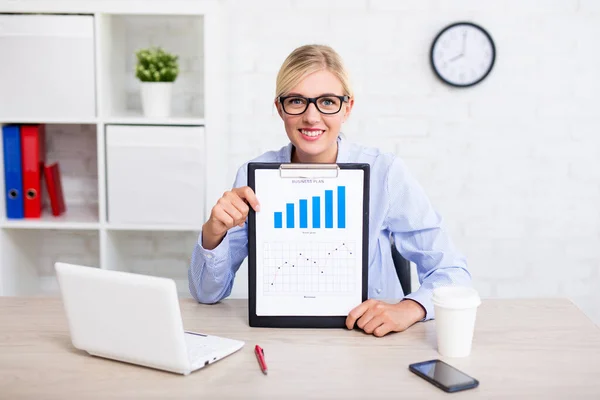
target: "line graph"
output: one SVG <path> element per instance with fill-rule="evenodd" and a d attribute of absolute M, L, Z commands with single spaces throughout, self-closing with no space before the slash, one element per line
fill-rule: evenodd
<path fill-rule="evenodd" d="M 355 289 L 356 266 L 355 243 L 341 240 L 340 241 L 296 243 L 284 242 L 276 242 L 264 243 L 263 250 L 263 293 L 267 295 L 304 294 L 342 293 L 351 292 Z"/>

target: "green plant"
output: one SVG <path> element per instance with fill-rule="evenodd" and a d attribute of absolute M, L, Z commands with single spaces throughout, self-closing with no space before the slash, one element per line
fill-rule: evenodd
<path fill-rule="evenodd" d="M 179 74 L 178 56 L 165 51 L 160 47 L 152 47 L 136 51 L 137 60 L 136 71 L 136 77 L 143 82 L 174 82 Z"/>

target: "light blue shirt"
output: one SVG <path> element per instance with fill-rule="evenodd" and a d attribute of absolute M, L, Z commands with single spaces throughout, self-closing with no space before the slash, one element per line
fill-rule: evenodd
<path fill-rule="evenodd" d="M 466 259 L 454 246 L 443 227 L 440 215 L 435 211 L 423 189 L 406 168 L 401 159 L 393 154 L 381 152 L 377 149 L 360 146 L 338 137 L 337 163 L 368 163 L 370 167 L 368 298 L 390 300 L 411 299 L 421 304 L 426 310 L 426 319 L 434 318 L 432 299 L 433 289 L 440 286 L 455 285 L 471 286 L 471 276 L 467 269 Z M 247 223 L 242 227 L 235 227 L 229 230 L 219 245 L 213 251 L 202 248 L 202 233 L 194 249 L 188 274 L 190 292 L 196 300 L 202 303 L 214 303 L 230 295 L 235 275 L 248 253 L 248 230 Z M 399 281 L 392 259 L 390 235 L 403 257 L 415 263 L 421 285 L 418 290 L 405 296 Z M 251 161 L 287 163 L 291 162 L 292 143 L 278 150 L 267 152 Z M 247 163 L 238 169 L 234 187 L 247 186 Z"/>

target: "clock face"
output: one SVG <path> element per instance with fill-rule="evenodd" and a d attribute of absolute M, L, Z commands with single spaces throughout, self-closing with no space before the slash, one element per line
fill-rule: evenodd
<path fill-rule="evenodd" d="M 482 28 L 472 23 L 466 22 L 459 22 L 445 28 L 436 36 L 431 47 L 430 60 L 434 71 L 441 80 L 453 86 L 460 87 L 472 86 L 484 79 L 492 69 L 495 59 L 495 45 L 490 35 Z"/>

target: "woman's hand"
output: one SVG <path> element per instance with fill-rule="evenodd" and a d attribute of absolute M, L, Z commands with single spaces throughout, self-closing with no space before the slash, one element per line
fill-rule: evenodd
<path fill-rule="evenodd" d="M 385 335 L 390 332 L 400 332 L 405 330 L 425 317 L 425 311 L 421 305 L 413 300 L 407 299 L 395 304 L 389 304 L 373 299 L 369 299 L 352 310 L 349 314 L 346 320 L 346 325 L 348 329 L 353 329 L 355 323 L 360 328 L 366 333 L 380 337 Z"/>
<path fill-rule="evenodd" d="M 207 222 L 203 225 L 202 232 L 202 245 L 206 250 L 211 250 L 219 245 L 228 230 L 235 226 L 243 226 L 250 209 L 248 203 L 256 212 L 260 209 L 258 201 L 254 192 L 249 186 L 243 186 L 245 187 L 235 188 L 229 191 L 225 192 L 212 209 L 211 214 Z"/>

